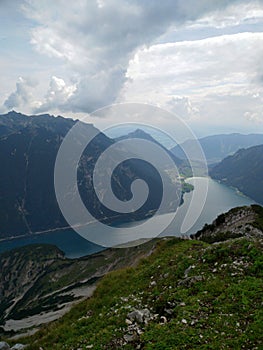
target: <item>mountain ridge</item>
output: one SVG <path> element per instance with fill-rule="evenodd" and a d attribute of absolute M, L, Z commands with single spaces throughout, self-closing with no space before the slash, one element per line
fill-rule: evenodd
<path fill-rule="evenodd" d="M 222 326 L 220 315 L 224 310 L 217 303 L 217 297 L 229 303 L 224 313 L 231 313 L 231 309 L 236 307 L 232 300 L 226 298 L 225 287 L 238 295 L 241 282 L 244 287 L 243 291 L 247 297 L 251 291 L 247 287 L 259 289 L 262 282 L 261 274 L 263 242 L 263 208 L 257 205 L 249 207 L 235 208 L 219 216 L 212 225 L 207 225 L 191 239 L 167 237 L 152 240 L 136 247 L 124 248 L 113 248 L 79 259 L 66 259 L 56 247 L 37 245 L 19 249 L 0 255 L 1 281 L 6 280 L 5 293 L 5 300 L 1 297 L 2 314 L 6 316 L 2 321 L 9 332 L 5 333 L 10 336 L 11 325 L 16 326 L 20 319 L 25 328 L 34 326 L 33 319 L 34 314 L 43 322 L 43 315 L 59 310 L 64 305 L 65 316 L 41 330 L 33 337 L 22 339 L 23 343 L 32 344 L 28 349 L 60 349 L 62 345 L 67 349 L 75 349 L 80 348 L 84 338 L 93 344 L 94 349 L 117 349 L 119 345 L 127 347 L 141 344 L 142 349 L 151 349 L 150 345 L 153 341 L 153 331 L 160 345 L 169 341 L 170 336 L 180 349 L 183 345 L 183 336 L 191 338 L 191 331 L 197 331 L 194 348 L 199 348 L 199 331 L 217 349 L 218 343 L 213 337 L 214 331 L 222 327 L 229 337 L 218 337 L 218 342 L 226 341 L 226 349 L 231 348 L 234 344 L 227 327 Z M 21 285 L 19 302 L 11 302 L 18 298 L 13 293 L 13 283 L 21 268 L 27 275 L 28 268 L 23 264 L 9 263 L 17 275 L 12 274 L 6 263 L 7 259 L 18 261 L 22 256 L 32 271 L 33 276 L 40 275 L 29 289 Z M 241 317 L 251 317 L 251 309 L 243 312 L 241 307 L 232 312 L 237 323 Z M 210 312 L 206 308 L 219 308 L 216 314 L 218 318 L 218 325 L 213 325 L 214 319 L 209 319 Z M 257 315 L 259 308 L 256 293 L 249 305 L 253 305 L 253 312 Z M 169 324 L 181 334 L 180 338 L 173 338 Z M 81 288 L 92 293 L 84 296 L 73 294 Z M 203 307 L 199 306 L 197 315 L 195 305 L 196 299 L 203 300 Z M 205 324 L 211 328 L 211 334 L 203 334 Z M 252 344 L 258 344 L 259 334 L 257 330 Z M 5 279 L 5 270 L 14 278 Z M 231 327 L 231 332 L 239 333 L 238 329 Z M 50 341 L 56 332 L 56 343 Z M 200 311 L 205 318 L 202 324 L 200 317 Z M 164 332 L 161 331 L 160 325 L 166 325 Z M 246 332 L 247 345 L 251 343 Z M 200 327 L 196 327 L 195 322 L 201 322 Z M 43 266 L 43 261 L 46 265 L 39 270 L 37 266 Z M 226 282 L 222 285 L 222 275 Z M 112 326 L 117 327 L 118 331 L 113 330 Z M 78 333 L 84 326 L 83 333 Z M 68 312 L 67 304 L 72 310 Z M 231 231 L 229 235 L 225 228 Z M 0 285 L 0 292 L 4 288 Z M 41 258 L 36 260 L 33 256 Z M 241 328 L 244 333 L 246 328 Z"/>
<path fill-rule="evenodd" d="M 73 304 L 89 295 L 94 291 L 96 283 L 101 277 L 110 271 L 127 266 L 134 266 L 141 257 L 149 255 L 155 248 L 156 240 L 152 240 L 141 245 L 133 247 L 123 248 L 108 248 L 102 251 L 81 258 L 71 259 L 66 258 L 63 252 L 55 246 L 48 244 L 34 244 L 23 247 L 13 249 L 0 255 L 0 324 L 8 331 L 18 331 L 22 328 L 29 328 L 55 319 L 61 317 Z"/>
<path fill-rule="evenodd" d="M 245 134 L 234 133 L 230 134 L 224 134 L 212 135 L 208 136 L 198 139 L 200 144 L 203 149 L 205 156 L 209 164 L 217 163 L 242 148 L 248 148 L 256 145 L 263 144 L 263 134 Z M 177 156 L 183 159 L 185 158 L 184 152 L 181 146 L 183 146 L 188 153 L 192 156 L 193 160 L 199 160 L 197 154 L 195 159 L 195 141 L 188 140 L 181 144 L 183 145 L 177 145 L 170 150 Z"/>
<path fill-rule="evenodd" d="M 54 188 L 54 168 L 57 152 L 66 134 L 78 121 L 61 117 L 56 117 L 48 115 L 28 116 L 13 111 L 0 116 L 0 162 L 2 166 L 0 173 L 0 238 L 18 236 L 35 232 L 61 228 L 68 226 L 58 206 Z M 118 198 L 125 201 L 131 198 L 130 184 L 137 178 L 145 179 L 149 187 L 149 196 L 144 206 L 134 213 L 122 214 L 112 211 L 99 202 L 93 186 L 93 170 L 97 160 L 101 153 L 115 142 L 99 131 L 92 124 L 80 123 L 88 133 L 95 129 L 99 133 L 90 143 L 81 156 L 78 169 L 78 185 L 81 198 L 89 211 L 96 220 L 103 220 L 110 225 L 114 222 L 124 222 L 142 219 L 147 215 L 158 209 L 162 195 L 162 186 L 159 174 L 147 163 L 142 163 L 135 159 L 122 164 L 118 168 L 112 175 L 112 184 L 113 190 Z M 131 154 L 126 150 L 127 155 Z"/>
<path fill-rule="evenodd" d="M 254 146 L 247 149 L 241 149 L 233 155 L 228 157 L 223 160 L 217 165 L 210 170 L 210 175 L 213 179 L 218 180 L 227 185 L 232 186 L 236 188 L 243 193 L 253 199 L 257 202 L 263 204 L 263 180 L 262 176 L 263 172 L 263 144 L 258 146 Z"/>
<path fill-rule="evenodd" d="M 105 349 L 143 349 L 147 350 L 160 349 L 221 349 L 251 349 L 260 348 L 263 343 L 261 309 L 261 293 L 263 285 L 262 273 L 263 231 L 263 207 L 253 206 L 233 209 L 217 220 L 216 228 L 223 224 L 227 225 L 233 218 L 243 217 L 245 224 L 254 224 L 261 232 L 260 236 L 252 234 L 244 236 L 242 229 L 239 237 L 231 238 L 222 236 L 219 229 L 213 244 L 205 242 L 201 236 L 197 240 L 183 240 L 179 238 L 166 237 L 156 242 L 156 247 L 148 257 L 144 257 L 136 266 L 110 272 L 100 280 L 93 295 L 75 306 L 59 320 L 51 323 L 32 336 L 21 338 L 21 342 L 28 345 L 28 350 L 40 350 L 80 349 L 91 348 L 96 350 Z M 238 229 L 240 223 L 238 219 L 233 225 Z"/>
<path fill-rule="evenodd" d="M 191 177 L 192 175 L 192 170 L 190 165 L 187 159 L 180 159 L 182 158 L 176 156 L 172 151 L 168 149 L 164 146 L 158 141 L 149 133 L 139 128 L 137 128 L 137 129 L 126 134 L 121 136 L 117 137 L 114 138 L 116 142 L 124 140 L 137 138 L 146 140 L 154 143 L 159 147 L 166 151 L 169 156 L 174 162 L 177 168 L 178 168 L 178 172 L 184 177 Z M 141 150 L 139 148 L 137 149 L 135 144 L 133 151 L 136 155 L 136 153 Z"/>

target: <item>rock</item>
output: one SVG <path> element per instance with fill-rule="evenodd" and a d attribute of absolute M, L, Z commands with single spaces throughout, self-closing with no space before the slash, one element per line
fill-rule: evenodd
<path fill-rule="evenodd" d="M 165 313 L 171 316 L 173 314 L 173 310 L 171 309 L 165 308 L 164 311 Z"/>
<path fill-rule="evenodd" d="M 135 340 L 136 340 L 137 336 L 136 334 L 125 334 L 124 337 L 124 339 L 127 343 L 132 342 Z"/>
<path fill-rule="evenodd" d="M 10 346 L 5 342 L 1 341 L 0 344 L 0 350 L 10 350 Z"/>
<path fill-rule="evenodd" d="M 10 349 L 13 350 L 22 350 L 26 348 L 26 346 L 22 344 L 18 344 L 20 343 L 16 344 Z"/>
<path fill-rule="evenodd" d="M 142 330 L 139 328 L 137 328 L 137 334 L 140 335 L 144 333 L 143 330 Z"/>
<path fill-rule="evenodd" d="M 129 319 L 126 319 L 125 322 L 127 325 L 131 325 L 132 323 L 133 322 Z"/>
<path fill-rule="evenodd" d="M 166 324 L 167 322 L 167 318 L 165 316 L 161 316 L 160 319 L 160 323 L 162 324 Z"/>
<path fill-rule="evenodd" d="M 187 324 L 187 320 L 186 319 L 182 319 L 181 321 L 183 324 Z"/>
<path fill-rule="evenodd" d="M 188 277 L 189 272 L 193 269 L 195 269 L 196 266 L 194 265 L 190 265 L 185 271 L 184 273 L 185 277 Z"/>
<path fill-rule="evenodd" d="M 128 319 L 133 322 L 134 321 L 138 321 L 136 322 L 142 323 L 143 321 L 143 315 L 140 310 L 135 310 L 131 312 L 127 315 L 127 317 Z"/>
<path fill-rule="evenodd" d="M 149 309 L 145 308 L 147 309 L 135 310 L 133 311 L 128 314 L 127 317 L 130 321 L 134 322 L 135 321 L 139 323 L 147 323 L 150 318 L 151 318 L 151 314 L 149 310 Z"/>
<path fill-rule="evenodd" d="M 156 286 L 157 285 L 156 281 L 152 281 L 150 284 L 150 286 Z"/>
<path fill-rule="evenodd" d="M 189 277 L 185 278 L 178 283 L 179 286 L 183 286 L 188 287 L 192 286 L 193 284 L 199 281 L 202 281 L 203 279 L 203 277 L 201 276 L 191 276 L 193 277 Z"/>

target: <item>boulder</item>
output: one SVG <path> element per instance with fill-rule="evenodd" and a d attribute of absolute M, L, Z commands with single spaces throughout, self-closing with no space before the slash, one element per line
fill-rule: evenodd
<path fill-rule="evenodd" d="M 133 322 L 134 321 L 139 323 L 143 323 L 143 322 L 147 323 L 147 321 L 151 318 L 151 314 L 149 310 L 149 309 L 145 308 L 147 309 L 135 310 L 131 312 L 127 315 L 127 318 Z"/>
<path fill-rule="evenodd" d="M 0 343 L 0 350 L 10 350 L 10 347 L 6 342 L 2 341 Z"/>
<path fill-rule="evenodd" d="M 26 346 L 22 344 L 16 343 L 18 344 L 16 344 L 10 349 L 13 350 L 21 350 L 25 349 Z"/>

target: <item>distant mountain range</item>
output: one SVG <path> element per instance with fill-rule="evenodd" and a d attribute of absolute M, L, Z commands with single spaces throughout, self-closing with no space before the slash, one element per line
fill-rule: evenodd
<path fill-rule="evenodd" d="M 247 148 L 258 145 L 263 144 L 263 134 L 250 134 L 246 135 L 236 133 L 232 134 L 225 134 L 209 136 L 199 139 L 200 144 L 203 149 L 205 156 L 207 160 L 208 164 L 218 163 L 219 162 L 226 157 L 233 154 L 240 149 Z M 196 141 L 188 140 L 183 143 L 172 148 L 171 151 L 175 156 L 186 160 L 186 156 L 182 148 L 183 147 L 186 152 L 192 155 L 192 160 L 200 161 L 196 152 Z"/>
<path fill-rule="evenodd" d="M 259 145 L 245 149 L 241 149 L 232 156 L 227 157 L 221 162 L 210 170 L 211 177 L 224 183 L 230 186 L 236 187 L 238 189 L 243 193 L 258 202 L 263 204 L 263 145 Z"/>
<path fill-rule="evenodd" d="M 62 141 L 69 130 L 75 125 L 76 121 L 66 118 L 47 115 L 33 116 L 27 116 L 13 111 L 0 117 L 0 238 L 29 234 L 36 232 L 61 228 L 68 225 L 61 213 L 57 203 L 54 188 L 54 167 L 57 153 Z M 118 198 L 124 201 L 131 198 L 130 184 L 137 178 L 144 179 L 149 187 L 149 196 L 143 207 L 133 213 L 125 214 L 116 213 L 107 208 L 100 203 L 93 187 L 93 170 L 97 160 L 101 153 L 115 142 L 102 133 L 98 133 L 83 153 L 79 163 L 78 172 L 78 186 L 80 194 L 84 203 L 92 215 L 99 220 L 103 220 L 111 224 L 115 222 L 122 222 L 141 219 L 158 208 L 162 198 L 162 185 L 160 176 L 150 164 L 134 159 L 125 162 L 118 166 L 112 177 L 112 188 Z M 82 123 L 82 127 L 88 132 L 93 132 L 95 128 L 90 124 Z M 131 154 L 129 149 L 126 154 Z"/>

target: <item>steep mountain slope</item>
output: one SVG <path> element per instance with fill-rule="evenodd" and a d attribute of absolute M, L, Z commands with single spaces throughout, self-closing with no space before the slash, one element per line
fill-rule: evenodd
<path fill-rule="evenodd" d="M 177 168 L 178 172 L 181 176 L 182 186 L 182 191 L 184 192 L 188 192 L 194 189 L 190 186 L 184 182 L 183 178 L 193 176 L 193 172 L 189 163 L 187 159 L 181 159 L 176 156 L 169 150 L 160 143 L 148 133 L 141 129 L 136 129 L 136 130 L 129 133 L 125 135 L 115 138 L 116 141 L 123 140 L 138 138 L 139 139 L 143 139 L 151 142 L 154 143 L 167 152 L 167 153 L 174 162 Z M 139 151 L 140 153 L 140 148 L 134 143 L 131 150 L 134 154 L 138 154 Z M 169 165 L 164 164 L 165 169 L 168 174 L 169 174 L 170 168 L 169 170 Z"/>
<path fill-rule="evenodd" d="M 54 189 L 54 166 L 57 153 L 63 138 L 76 122 L 70 119 L 46 115 L 36 116 L 28 116 L 13 112 L 0 116 L 0 161 L 1 165 L 0 176 L 0 238 L 15 236 L 53 229 L 67 226 L 58 206 Z M 143 207 L 131 214 L 120 214 L 110 210 L 100 203 L 93 187 L 93 169 L 100 154 L 115 142 L 100 132 L 92 141 L 82 154 L 78 170 L 78 184 L 80 195 L 91 214 L 99 220 L 103 219 L 111 224 L 115 219 L 119 221 L 128 221 L 144 218 L 149 211 L 153 211 L 159 206 L 162 195 L 162 183 L 159 175 L 150 164 L 133 159 L 122 164 L 114 172 L 112 178 L 112 186 L 118 198 L 124 201 L 131 198 L 130 184 L 137 178 L 145 179 L 149 187 L 149 196 Z M 95 130 L 94 125 L 81 123 L 83 127 L 89 134 Z M 128 149 L 126 154 L 130 154 Z"/>
<path fill-rule="evenodd" d="M 226 157 L 233 154 L 237 151 L 242 148 L 247 148 L 258 145 L 263 144 L 263 134 L 254 134 L 244 135 L 236 133 L 234 134 L 229 134 L 215 135 L 206 137 L 199 139 L 200 144 L 203 149 L 205 155 L 209 164 L 217 163 Z M 195 143 L 191 140 L 186 140 L 182 145 L 190 154 L 195 155 Z M 179 144 L 171 150 L 173 154 L 180 158 L 185 159 L 185 155 Z M 193 155 L 193 159 L 198 160 L 198 156 L 194 157 Z"/>
<path fill-rule="evenodd" d="M 168 154 L 171 157 L 178 168 L 178 170 L 182 175 L 191 176 L 191 171 L 189 163 L 185 160 L 179 158 L 175 156 L 172 152 L 167 149 L 155 139 L 148 133 L 141 129 L 135 129 L 137 130 L 131 132 L 126 135 L 121 136 L 117 138 L 115 138 L 116 141 L 128 139 L 132 139 L 137 138 L 147 140 L 156 144 L 161 148 L 165 150 Z M 136 144 L 135 142 L 134 147 L 132 150 L 136 155 L 137 152 Z"/>
<path fill-rule="evenodd" d="M 64 260 L 63 252 L 54 246 L 48 245 L 31 245 L 33 246 L 28 246 L 15 250 L 0 255 L 0 301 L 0 321 L 2 322 L 5 317 L 5 313 L 8 309 L 10 311 L 13 306 L 20 301 L 23 296 L 33 287 L 37 280 L 41 279 L 50 266 L 56 261 Z"/>
<path fill-rule="evenodd" d="M 78 300 L 89 295 L 94 290 L 96 281 L 102 277 L 105 273 L 122 267 L 135 265 L 139 259 L 151 253 L 156 245 L 156 240 L 152 240 L 136 247 L 108 249 L 89 256 L 77 259 L 67 259 L 59 249 L 51 245 L 31 245 L 4 253 L 0 255 L 0 324 L 5 325 L 5 330 L 18 330 L 21 328 L 27 328 L 56 319 L 69 310 L 69 307 Z"/>
<path fill-rule="evenodd" d="M 211 177 L 217 180 L 219 180 L 228 185 L 238 188 L 241 192 L 250 197 L 259 203 L 263 203 L 263 145 L 256 146 L 246 149 L 242 149 L 237 152 L 232 156 L 227 157 L 219 164 L 211 169 L 210 174 Z"/>
<path fill-rule="evenodd" d="M 140 262 L 138 266 L 126 268 L 108 274 L 99 282 L 96 290 L 92 297 L 73 307 L 71 311 L 58 321 L 52 323 L 34 335 L 20 340 L 23 344 L 29 344 L 28 350 L 85 349 L 148 349 L 260 349 L 263 344 L 262 328 L 263 248 L 263 207 L 254 206 L 250 208 L 238 208 L 227 213 L 214 224 L 214 228 L 218 230 L 214 240 L 217 244 L 211 244 L 198 240 L 184 240 L 177 238 L 165 238 L 158 241 L 157 247 L 151 255 Z M 238 230 L 241 219 L 258 230 L 244 237 L 242 229 L 239 237 L 221 242 L 222 237 L 220 225 L 229 223 Z"/>

